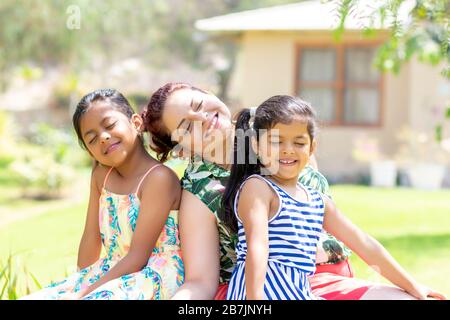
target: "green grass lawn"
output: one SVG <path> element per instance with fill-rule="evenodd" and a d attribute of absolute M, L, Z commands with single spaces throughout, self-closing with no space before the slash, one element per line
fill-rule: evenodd
<path fill-rule="evenodd" d="M 355 186 L 333 186 L 332 190 L 334 199 L 339 207 L 351 220 L 365 231 L 379 240 L 397 261 L 417 280 L 450 297 L 450 190 L 431 192 L 408 189 L 383 189 Z M 353 254 L 351 260 L 357 277 L 374 281 L 387 282 L 366 265 L 360 258 Z"/>
<path fill-rule="evenodd" d="M 449 267 L 450 263 L 450 190 L 434 192 L 428 192 L 409 189 L 379 189 L 361 186 L 349 186 L 340 185 L 332 187 L 333 196 L 339 208 L 359 226 L 377 239 L 386 247 L 402 266 L 418 280 L 450 297 Z M 15 253 L 16 271 L 21 277 L 21 266 L 26 265 L 28 271 L 32 272 L 43 285 L 60 279 L 76 269 L 77 249 L 83 229 L 87 204 L 87 193 L 85 200 L 69 205 L 61 203 L 59 207 L 53 208 L 24 220 L 14 222 L 0 228 L 0 261 L 6 261 L 10 253 Z M 364 264 L 354 253 L 351 259 L 356 275 L 360 278 L 376 281 L 385 281 Z M 22 210 L 34 210 L 29 206 L 16 206 L 17 215 Z M 7 201 L 3 201 L 2 206 L 7 205 Z"/>

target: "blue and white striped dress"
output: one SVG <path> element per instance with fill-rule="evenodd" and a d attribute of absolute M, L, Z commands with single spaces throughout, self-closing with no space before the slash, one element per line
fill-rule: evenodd
<path fill-rule="evenodd" d="M 246 300 L 245 273 L 245 263 L 247 248 L 244 227 L 237 213 L 239 194 L 245 182 L 252 177 L 256 177 L 265 181 L 275 192 L 278 196 L 280 205 L 277 213 L 269 221 L 268 231 L 269 235 L 269 247 L 268 266 L 264 286 L 265 298 L 271 300 L 302 300 L 319 299 L 312 294 L 308 277 L 315 272 L 315 263 L 317 246 L 322 229 L 324 213 L 324 202 L 320 193 L 310 188 L 301 185 L 308 195 L 308 202 L 301 202 L 295 199 L 273 182 L 258 175 L 252 175 L 245 180 L 235 197 L 234 210 L 238 220 L 238 243 L 236 247 L 237 262 L 230 281 L 227 294 L 227 300 Z"/>

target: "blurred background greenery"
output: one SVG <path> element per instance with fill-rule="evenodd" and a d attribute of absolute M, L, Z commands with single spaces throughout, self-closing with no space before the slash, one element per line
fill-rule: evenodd
<path fill-rule="evenodd" d="M 97 88 L 114 87 L 124 93 L 136 111 L 141 110 L 154 90 L 167 81 L 187 81 L 215 92 L 225 99 L 226 83 L 222 61 L 234 54 L 232 42 L 212 43 L 194 28 L 194 22 L 199 19 L 216 15 L 295 1 L 278 0 L 208 1 L 208 6 L 202 0 L 138 0 L 131 2 L 115 0 L 103 1 L 71 0 L 25 1 L 5 0 L 0 3 L 0 246 L 0 299 L 14 299 L 74 270 L 77 248 L 84 221 L 91 160 L 79 146 L 70 121 L 75 105 L 83 95 Z M 175 160 L 170 163 L 181 174 L 184 166 Z"/>
<path fill-rule="evenodd" d="M 88 196 L 91 160 L 79 146 L 71 125 L 70 118 L 78 100 L 86 93 L 100 87 L 115 87 L 125 94 L 136 111 L 141 110 L 154 90 L 167 81 L 187 81 L 212 91 L 228 103 L 227 86 L 236 51 L 235 43 L 224 38 L 219 41 L 209 41 L 208 36 L 194 28 L 194 21 L 203 18 L 251 9 L 296 2 L 291 0 L 210 0 L 206 3 L 202 0 L 137 0 L 130 2 L 115 0 L 104 1 L 70 0 L 26 1 L 2 0 L 0 4 L 0 299 L 15 299 L 75 271 L 78 245 L 83 229 Z M 338 204 L 351 219 L 382 242 L 398 261 L 419 280 L 450 296 L 448 267 L 450 260 L 450 190 L 428 192 L 402 188 L 380 189 L 363 186 L 333 186 L 333 194 Z M 384 282 L 353 254 L 352 259 L 358 277 Z M 185 163 L 172 159 L 168 164 L 181 176 Z M 398 41 L 384 50 L 385 55 L 394 54 Z M 349 13 L 348 7 L 343 6 L 342 17 Z M 77 27 L 77 9 L 81 14 Z"/>

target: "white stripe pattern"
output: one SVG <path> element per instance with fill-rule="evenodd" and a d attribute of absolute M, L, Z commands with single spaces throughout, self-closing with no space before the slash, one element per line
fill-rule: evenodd
<path fill-rule="evenodd" d="M 227 299 L 234 300 L 246 300 L 245 277 L 245 261 L 247 250 L 244 227 L 237 213 L 237 209 L 240 191 L 247 180 L 253 177 L 261 179 L 267 183 L 278 195 L 280 207 L 277 213 L 269 222 L 268 230 L 269 234 L 269 254 L 268 265 L 264 287 L 265 298 L 271 300 L 303 300 L 318 299 L 311 292 L 308 276 L 315 272 L 315 263 L 317 246 L 322 229 L 324 212 L 324 203 L 320 193 L 310 188 L 300 185 L 308 195 L 308 202 L 301 202 L 295 199 L 273 182 L 259 175 L 252 175 L 245 180 L 236 195 L 234 209 L 238 222 L 238 242 L 236 247 L 237 263 L 231 278 L 227 294 Z"/>

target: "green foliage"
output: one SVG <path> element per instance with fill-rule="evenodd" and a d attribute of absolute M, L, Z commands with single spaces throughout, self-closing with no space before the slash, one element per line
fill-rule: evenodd
<path fill-rule="evenodd" d="M 377 68 L 383 71 L 388 71 L 398 74 L 402 65 L 407 62 L 415 55 L 420 62 L 433 65 L 444 64 L 441 75 L 450 80 L 450 27 L 449 23 L 450 15 L 450 2 L 446 0 L 417 0 L 409 15 L 410 21 L 404 25 L 400 20 L 400 7 L 408 2 L 404 0 L 384 0 L 376 2 L 372 17 L 380 16 L 383 26 L 390 18 L 389 29 L 389 37 L 377 52 L 374 63 Z M 345 21 L 359 4 L 368 6 L 368 3 L 360 0 L 327 0 L 336 2 L 339 19 L 339 24 L 334 33 L 336 40 L 340 40 L 344 30 Z M 434 137 L 437 142 L 441 142 L 443 138 L 443 123 L 438 123 L 435 127 Z M 375 32 L 373 25 L 375 19 L 372 18 L 372 25 L 367 28 L 363 34 L 371 37 Z M 450 119 L 449 110 L 444 118 Z"/>
<path fill-rule="evenodd" d="M 24 146 L 22 154 L 11 164 L 10 168 L 20 182 L 25 196 L 29 196 L 30 190 L 38 189 L 37 194 L 32 196 L 35 196 L 44 199 L 49 199 L 55 197 L 59 197 L 61 189 L 64 185 L 69 183 L 74 174 L 71 167 L 57 162 L 51 153 L 47 153 L 41 148 L 37 148 L 31 145 L 27 146 Z M 59 152 L 62 150 L 57 150 L 55 156 Z"/>
<path fill-rule="evenodd" d="M 89 162 L 83 150 L 75 144 L 76 138 L 62 130 L 55 129 L 46 124 L 39 124 L 33 130 L 32 138 L 30 142 L 20 144 L 20 149 L 15 156 L 15 160 L 10 166 L 11 171 L 15 174 L 23 188 L 24 195 L 28 194 L 31 189 L 33 196 L 45 199 L 59 197 L 63 187 L 69 184 L 75 175 L 74 168 L 89 165 Z M 36 190 L 39 190 L 36 195 Z"/>
<path fill-rule="evenodd" d="M 29 66 L 30 65 L 25 65 L 18 68 L 18 73 L 22 79 L 27 80 L 33 80 L 41 78 L 43 74 L 43 72 L 42 68 Z"/>
<path fill-rule="evenodd" d="M 5 89 L 14 67 L 23 65 L 22 73 L 28 79 L 38 76 L 35 66 L 63 66 L 71 73 L 77 74 L 87 69 L 100 71 L 117 61 L 130 57 L 139 57 L 155 67 L 168 68 L 179 60 L 197 67 L 210 67 L 202 64 L 201 55 L 205 39 L 200 36 L 194 25 L 196 20 L 222 14 L 261 7 L 296 2 L 296 0 L 250 0 L 236 1 L 209 0 L 206 4 L 204 0 L 135 0 L 131 2 L 118 0 L 101 1 L 73 0 L 28 1 L 24 0 L 1 0 L 0 7 L 0 83 Z M 75 24 L 71 23 L 79 21 L 79 27 Z"/>
<path fill-rule="evenodd" d="M 68 109 L 75 104 L 77 100 L 81 97 L 83 93 L 79 90 L 79 79 L 77 75 L 72 72 L 68 72 L 64 77 L 55 87 L 53 93 L 53 99 L 52 103 L 57 107 Z"/>
<path fill-rule="evenodd" d="M 0 156 L 0 168 L 6 168 L 14 159 L 14 152 L 15 148 L 14 144 L 15 142 L 11 132 L 11 119 L 5 111 L 0 110 L 0 151 L 1 149 Z"/>
<path fill-rule="evenodd" d="M 130 103 L 131 106 L 135 112 L 139 113 L 146 106 L 149 101 L 149 97 L 148 94 L 144 93 L 129 93 L 128 95 L 127 93 L 127 98 Z"/>
<path fill-rule="evenodd" d="M 421 62 L 436 65 L 442 62 L 447 63 L 442 71 L 442 75 L 450 79 L 450 73 L 448 65 L 450 62 L 450 49 L 449 45 L 450 37 L 449 21 L 450 13 L 450 2 L 447 0 L 417 0 L 414 7 L 410 13 L 411 20 L 407 25 L 403 25 L 400 20 L 400 8 L 405 2 L 405 0 L 377 1 L 373 6 L 379 6 L 374 9 L 373 16 L 379 16 L 382 22 L 387 22 L 390 18 L 389 27 L 389 37 L 379 50 L 375 63 L 378 68 L 385 71 L 399 72 L 402 65 L 416 55 Z M 339 27 L 334 31 L 338 40 L 344 31 L 344 24 L 348 16 L 357 5 L 369 5 L 367 3 L 363 4 L 361 0 L 345 0 L 341 1 L 334 1 L 338 3 Z M 364 34 L 373 34 L 374 29 L 371 25 Z"/>
<path fill-rule="evenodd" d="M 22 265 L 11 253 L 6 260 L 6 263 L 0 260 L 0 300 L 8 299 L 9 300 L 14 300 L 23 295 L 27 295 L 37 290 L 42 289 L 42 286 L 33 274 L 27 270 L 26 265 Z"/>
<path fill-rule="evenodd" d="M 333 31 L 333 37 L 336 41 L 340 41 L 342 37 L 344 31 L 344 27 L 347 16 L 348 16 L 352 9 L 356 4 L 354 0 L 344 0 L 340 2 L 338 7 L 336 8 L 339 21 L 338 27 Z"/>
<path fill-rule="evenodd" d="M 71 148 L 72 137 L 68 134 L 61 130 L 58 130 L 44 123 L 41 123 L 36 126 L 33 131 L 34 131 L 31 137 L 31 142 L 37 145 L 44 147 L 49 147 L 50 149 L 54 149 L 54 153 L 53 157 L 56 162 L 61 163 L 65 160 L 64 158 L 68 153 L 70 146 Z"/>
<path fill-rule="evenodd" d="M 450 121 L 450 107 L 447 107 L 444 114 L 444 120 L 440 123 L 436 125 L 435 130 L 435 135 L 436 141 L 440 142 L 442 141 L 444 137 L 443 138 L 444 132 L 443 134 L 444 128 L 444 122 L 446 121 Z"/>

